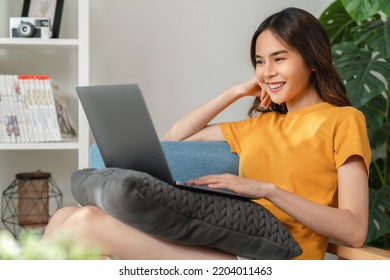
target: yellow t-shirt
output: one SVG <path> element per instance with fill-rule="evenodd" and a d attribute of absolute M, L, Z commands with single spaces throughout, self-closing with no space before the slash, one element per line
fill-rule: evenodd
<path fill-rule="evenodd" d="M 360 155 L 364 160 L 368 172 L 371 156 L 371 151 L 368 140 L 364 115 L 353 107 L 337 107 L 325 102 L 284 114 L 269 112 L 242 121 L 225 123 L 220 124 L 222 131 L 233 152 L 240 156 L 239 175 L 244 177 L 272 183 L 281 188 L 320 204 L 337 207 L 337 191 L 338 181 L 337 170 L 351 155 Z M 304 251 L 297 259 L 323 259 L 329 240 L 301 224 L 264 198 L 256 201 L 272 212 L 289 230 Z"/>

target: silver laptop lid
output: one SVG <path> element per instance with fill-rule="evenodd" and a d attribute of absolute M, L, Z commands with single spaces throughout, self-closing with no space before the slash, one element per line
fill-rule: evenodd
<path fill-rule="evenodd" d="M 173 184 L 174 182 L 159 140 L 140 90 L 136 84 L 126 84 L 122 85 L 110 85 L 77 87 L 76 90 L 83 108 L 85 112 L 92 131 L 106 167 L 116 167 L 135 170 L 147 173 L 159 179 L 168 183 Z"/>

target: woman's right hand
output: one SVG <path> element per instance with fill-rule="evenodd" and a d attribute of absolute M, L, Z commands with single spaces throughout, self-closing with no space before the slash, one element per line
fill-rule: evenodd
<path fill-rule="evenodd" d="M 254 77 L 240 84 L 236 85 L 236 89 L 238 93 L 239 92 L 241 97 L 248 96 L 253 96 L 258 97 L 261 101 L 260 106 L 264 108 L 266 108 L 270 106 L 272 101 L 266 91 L 260 86 L 259 82 L 255 76 Z"/>
<path fill-rule="evenodd" d="M 168 141 L 181 141 L 185 140 L 200 141 L 223 141 L 224 137 L 218 125 L 217 124 L 209 125 L 209 122 L 213 119 L 226 108 L 240 98 L 248 96 L 253 96 L 261 100 L 260 106 L 268 107 L 271 103 L 271 101 L 268 95 L 260 86 L 256 76 L 246 81 L 236 85 L 213 99 L 194 110 L 175 123 L 168 131 L 165 135 L 164 139 Z"/>

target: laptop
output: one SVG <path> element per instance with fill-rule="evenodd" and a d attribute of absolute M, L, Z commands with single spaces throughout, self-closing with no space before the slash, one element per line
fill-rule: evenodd
<path fill-rule="evenodd" d="M 170 170 L 162 148 L 141 92 L 139 88 L 136 84 L 125 84 L 121 85 L 105 85 L 76 87 L 78 96 L 85 113 L 103 160 L 106 167 L 114 167 L 133 170 L 147 173 L 160 180 L 177 187 L 198 191 L 210 192 L 234 197 L 242 199 L 255 199 L 255 197 L 239 194 L 226 189 L 213 189 L 206 186 L 189 185 L 183 182 L 175 181 Z"/>

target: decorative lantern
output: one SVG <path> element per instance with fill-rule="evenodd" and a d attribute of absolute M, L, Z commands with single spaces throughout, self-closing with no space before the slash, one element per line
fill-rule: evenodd
<path fill-rule="evenodd" d="M 8 230 L 16 237 L 19 235 L 21 229 L 29 229 L 44 228 L 55 211 L 62 207 L 62 193 L 52 178 L 50 173 L 38 171 L 37 172 L 23 173 L 16 174 L 16 179 L 3 191 L 2 202 L 2 221 Z"/>

